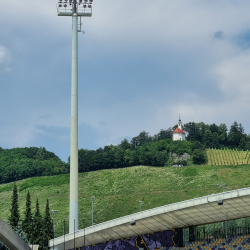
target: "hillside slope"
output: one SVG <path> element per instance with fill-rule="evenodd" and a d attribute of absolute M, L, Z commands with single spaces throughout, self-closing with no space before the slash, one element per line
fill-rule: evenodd
<path fill-rule="evenodd" d="M 60 160 L 60 158 L 53 153 L 48 151 L 42 147 L 38 148 L 36 147 L 24 148 L 2 149 L 0 146 L 0 183 L 7 183 L 12 181 L 21 180 L 29 177 L 40 176 L 47 176 L 60 174 L 65 173 L 69 173 L 69 165 L 64 162 Z"/>
<path fill-rule="evenodd" d="M 86 218 L 87 226 L 91 224 L 91 196 L 95 195 L 94 206 L 94 222 L 98 223 L 133 213 L 139 211 L 138 201 L 143 200 L 142 209 L 144 210 L 176 202 L 219 192 L 215 184 L 227 184 L 227 190 L 231 190 L 250 186 L 250 165 L 242 165 L 240 166 L 203 166 L 179 168 L 167 167 L 153 167 L 141 166 L 119 169 L 103 170 L 79 174 L 79 219 L 80 228 L 84 227 L 82 218 Z M 44 213 L 46 200 L 49 197 L 50 205 L 50 209 L 55 209 L 59 210 L 56 219 L 56 232 L 57 236 L 62 234 L 63 227 L 62 222 L 64 217 L 68 228 L 69 192 L 69 174 L 64 175 L 45 177 L 36 177 L 18 181 L 17 185 L 20 191 L 19 196 L 21 213 L 23 218 L 27 191 L 29 190 L 31 194 L 33 210 L 35 206 L 35 201 L 38 197 L 40 205 L 40 210 Z M 0 217 L 6 221 L 8 219 L 12 193 L 13 183 L 0 185 Z"/>

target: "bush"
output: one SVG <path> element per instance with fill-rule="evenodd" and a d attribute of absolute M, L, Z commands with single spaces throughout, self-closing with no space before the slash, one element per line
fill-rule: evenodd
<path fill-rule="evenodd" d="M 200 149 L 195 149 L 193 153 L 193 163 L 196 164 L 203 164 L 207 161 L 206 160 L 205 152 Z"/>

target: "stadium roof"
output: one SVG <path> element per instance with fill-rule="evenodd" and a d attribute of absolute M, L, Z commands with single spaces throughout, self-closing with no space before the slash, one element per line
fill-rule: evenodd
<path fill-rule="evenodd" d="M 86 245 L 96 244 L 143 234 L 161 231 L 170 229 L 187 227 L 193 225 L 201 225 L 242 218 L 250 217 L 250 188 L 245 188 L 206 196 L 167 205 L 129 215 L 89 227 L 85 229 L 85 239 Z M 80 247 L 84 246 L 84 229 L 75 232 L 75 247 Z M 74 233 L 65 235 L 65 242 L 66 249 L 74 248 Z M 54 249 L 59 250 L 64 249 L 64 237 L 62 236 L 54 239 Z M 132 226 L 129 222 L 133 220 L 136 220 L 136 225 Z M 221 199 L 223 200 L 223 205 L 218 205 L 217 201 Z M 49 246 L 53 248 L 53 240 L 49 240 Z"/>

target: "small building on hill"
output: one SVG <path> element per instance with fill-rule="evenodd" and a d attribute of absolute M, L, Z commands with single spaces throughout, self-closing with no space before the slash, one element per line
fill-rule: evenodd
<path fill-rule="evenodd" d="M 174 140 L 172 141 L 185 140 L 186 138 L 186 136 L 184 130 L 183 132 L 182 123 L 180 117 L 179 118 L 178 127 L 174 130 L 172 139 Z"/>

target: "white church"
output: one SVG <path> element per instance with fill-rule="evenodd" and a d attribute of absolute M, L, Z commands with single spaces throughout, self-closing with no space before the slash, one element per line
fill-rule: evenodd
<path fill-rule="evenodd" d="M 172 139 L 174 140 L 172 141 L 184 140 L 186 139 L 186 135 L 184 131 L 183 132 L 182 123 L 180 117 L 179 118 L 178 127 L 174 130 Z"/>

